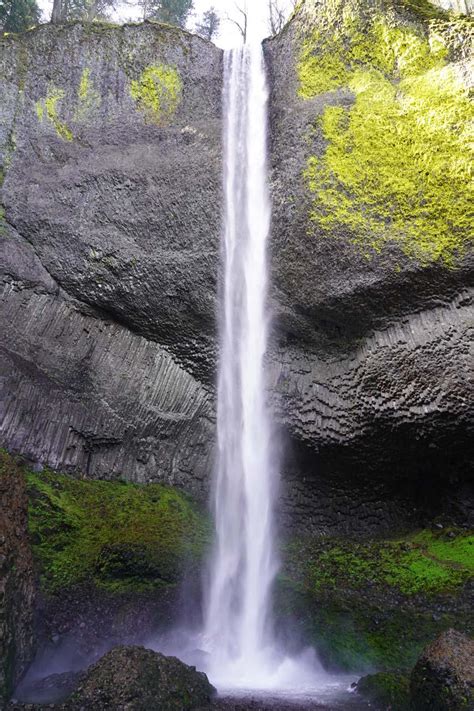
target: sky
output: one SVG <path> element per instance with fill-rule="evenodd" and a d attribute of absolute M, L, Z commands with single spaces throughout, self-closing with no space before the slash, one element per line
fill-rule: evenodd
<path fill-rule="evenodd" d="M 268 0 L 247 0 L 249 15 L 249 24 L 253 29 L 252 33 L 262 39 L 269 34 L 267 22 Z M 235 9 L 236 2 L 243 6 L 246 0 L 194 0 L 194 13 L 197 18 L 212 5 L 223 18 L 227 15 L 238 17 L 239 13 Z M 238 45 L 241 41 L 240 33 L 236 27 L 229 21 L 222 20 L 219 35 L 214 41 L 219 47 L 226 48 Z M 131 19 L 140 19 L 140 8 L 133 6 L 133 0 L 127 3 L 118 4 L 117 9 L 111 19 L 117 22 L 124 22 Z M 44 22 L 49 19 L 52 7 L 52 0 L 38 0 L 39 5 L 43 12 Z M 290 8 L 292 0 L 280 0 L 281 5 Z M 192 32 L 194 22 L 191 20 L 189 28 Z"/>

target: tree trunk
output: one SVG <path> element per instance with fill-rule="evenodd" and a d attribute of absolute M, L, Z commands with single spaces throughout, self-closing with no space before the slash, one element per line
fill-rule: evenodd
<path fill-rule="evenodd" d="M 63 0 L 54 0 L 52 13 L 51 20 L 52 23 L 60 23 L 63 19 Z"/>

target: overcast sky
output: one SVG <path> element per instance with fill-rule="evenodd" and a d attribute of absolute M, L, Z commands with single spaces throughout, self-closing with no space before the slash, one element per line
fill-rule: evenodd
<path fill-rule="evenodd" d="M 248 0 L 249 16 L 249 28 L 252 27 L 252 34 L 258 35 L 262 39 L 269 34 L 267 20 L 268 0 Z M 239 12 L 235 12 L 235 0 L 194 0 L 194 13 L 197 18 L 206 10 L 213 5 L 222 18 L 227 15 L 238 17 Z M 219 46 L 226 48 L 238 45 L 241 40 L 239 32 L 231 22 L 222 20 L 219 36 L 215 41 Z M 113 14 L 112 19 L 117 22 L 123 22 L 127 20 L 140 18 L 140 10 L 138 6 L 134 7 L 133 2 L 118 5 L 117 11 Z M 43 12 L 44 21 L 49 20 L 52 7 L 52 0 L 37 0 Z M 285 2 L 289 5 L 291 0 L 280 0 L 283 6 Z M 246 0 L 237 0 L 237 4 L 243 5 Z M 188 28 L 192 31 L 194 24 L 193 20 Z"/>

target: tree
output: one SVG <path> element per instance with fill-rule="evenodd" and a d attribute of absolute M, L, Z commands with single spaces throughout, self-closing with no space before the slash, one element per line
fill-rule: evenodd
<path fill-rule="evenodd" d="M 268 0 L 268 8 L 269 28 L 272 35 L 278 34 L 283 28 L 291 12 L 295 10 L 296 4 L 296 0 Z"/>
<path fill-rule="evenodd" d="M 196 26 L 196 32 L 207 40 L 211 41 L 218 31 L 220 24 L 220 18 L 213 6 L 210 9 L 204 12 L 200 21 Z"/>
<path fill-rule="evenodd" d="M 65 4 L 63 0 L 54 0 L 51 18 L 51 23 L 59 23 L 65 19 L 64 14 L 65 8 L 64 6 Z"/>
<path fill-rule="evenodd" d="M 245 1 L 242 6 L 235 4 L 235 10 L 237 14 L 233 16 L 226 15 L 226 20 L 230 22 L 236 26 L 240 33 L 242 37 L 243 42 L 245 45 L 247 38 L 248 16 L 247 2 Z"/>
<path fill-rule="evenodd" d="M 21 32 L 26 30 L 37 24 L 40 20 L 41 16 L 41 12 L 35 0 L 0 0 L 0 28 L 2 32 Z"/>
<path fill-rule="evenodd" d="M 285 23 L 286 17 L 286 13 L 283 7 L 278 0 L 268 0 L 268 9 L 269 25 L 272 36 L 278 34 L 282 29 Z"/>
<path fill-rule="evenodd" d="M 84 20 L 90 22 L 99 19 L 106 19 L 110 10 L 115 7 L 116 0 L 54 0 L 51 22 L 56 23 L 71 20 Z"/>
<path fill-rule="evenodd" d="M 192 10 L 193 4 L 193 0 L 138 0 L 138 4 L 141 6 L 143 19 L 152 19 L 161 22 L 185 28 L 189 16 Z"/>

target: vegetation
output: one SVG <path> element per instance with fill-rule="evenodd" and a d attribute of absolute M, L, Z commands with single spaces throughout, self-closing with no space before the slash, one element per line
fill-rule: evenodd
<path fill-rule="evenodd" d="M 193 0 L 138 0 L 138 5 L 141 6 L 143 19 L 150 19 L 184 28 L 187 22 L 193 7 Z"/>
<path fill-rule="evenodd" d="M 138 109 L 144 114 L 147 121 L 161 126 L 169 123 L 178 107 L 181 100 L 183 86 L 180 75 L 174 67 L 161 64 L 147 67 L 137 80 L 132 80 L 130 86 L 130 94 Z M 65 90 L 51 83 L 48 88 L 47 95 L 36 102 L 35 107 L 37 116 L 40 123 L 49 123 L 55 130 L 58 136 L 66 141 L 72 141 L 74 137 L 73 131 L 68 122 L 64 120 L 61 109 L 66 96 Z M 95 111 L 100 107 L 101 98 L 92 81 L 90 68 L 86 67 L 83 71 L 77 88 L 76 107 L 74 112 L 69 112 L 72 122 L 80 122 L 85 120 L 90 113 Z"/>
<path fill-rule="evenodd" d="M 29 29 L 40 22 L 41 12 L 36 0 L 3 0 L 0 3 L 0 32 L 9 32 L 18 33 Z"/>
<path fill-rule="evenodd" d="M 116 0 L 54 0 L 52 16 L 51 20 L 54 23 L 63 22 L 71 20 L 84 20 L 89 22 L 107 19 L 111 10 L 113 10 L 116 4 Z"/>
<path fill-rule="evenodd" d="M 294 619 L 294 628 L 299 628 L 304 639 L 313 641 L 328 664 L 358 671 L 375 668 L 388 670 L 408 667 L 415 662 L 424 645 L 449 626 L 461 626 L 474 633 L 466 587 L 474 578 L 474 535 L 463 530 L 452 528 L 440 530 L 425 529 L 396 539 L 359 542 L 343 539 L 315 538 L 301 539 L 288 544 L 284 553 L 284 568 L 278 584 L 278 603 L 280 614 Z"/>
<path fill-rule="evenodd" d="M 29 497 L 29 524 L 34 556 L 38 565 L 43 589 L 50 594 L 80 583 L 92 582 L 99 587 L 114 591 L 145 590 L 177 583 L 185 567 L 192 567 L 198 564 L 208 544 L 210 533 L 208 521 L 188 497 L 172 488 L 156 484 L 143 486 L 118 482 L 82 480 L 44 470 L 40 473 L 26 472 Z"/>
<path fill-rule="evenodd" d="M 220 17 L 213 6 L 204 12 L 201 19 L 196 26 L 196 32 L 207 40 L 211 41 L 218 33 L 220 25 Z"/>
<path fill-rule="evenodd" d="M 173 67 L 161 64 L 147 67 L 138 79 L 131 82 L 130 94 L 135 101 L 137 106 L 144 114 L 148 121 L 160 125 L 167 124 L 175 112 L 181 100 L 182 90 L 182 82 L 178 71 Z"/>
<path fill-rule="evenodd" d="M 292 558 L 308 561 L 304 571 L 305 584 L 315 591 L 337 589 L 343 584 L 353 589 L 364 588 L 369 584 L 392 588 L 406 595 L 446 593 L 458 588 L 474 577 L 474 535 L 459 529 L 443 530 L 438 531 L 424 530 L 398 539 L 366 542 L 356 542 L 346 539 L 326 541 L 300 541 L 290 545 L 288 553 Z"/>
<path fill-rule="evenodd" d="M 47 97 L 36 102 L 36 111 L 38 118 L 41 123 L 46 120 L 50 122 L 54 127 L 58 136 L 67 141 L 73 141 L 73 135 L 71 130 L 66 123 L 60 119 L 58 111 L 58 104 L 64 99 L 65 95 L 64 90 L 58 88 L 51 84 L 48 89 Z"/>
<path fill-rule="evenodd" d="M 101 102 L 100 94 L 95 89 L 90 74 L 90 69 L 86 67 L 83 71 L 78 90 L 79 105 L 76 114 L 76 119 L 79 120 L 83 119 L 92 111 L 98 108 Z"/>
<path fill-rule="evenodd" d="M 327 105 L 314 130 L 323 134 L 327 147 L 323 156 L 310 156 L 305 174 L 308 187 L 314 198 L 310 219 L 329 234 L 338 229 L 349 231 L 352 240 L 369 258 L 389 241 L 396 242 L 407 255 L 424 263 L 440 260 L 450 267 L 463 254 L 472 238 L 470 220 L 472 197 L 470 135 L 474 112 L 465 83 L 455 68 L 447 63 L 447 50 L 442 31 L 433 30 L 429 36 L 412 25 L 395 25 L 380 13 L 363 20 L 347 6 L 334 33 L 318 27 L 304 40 L 298 67 L 300 97 L 309 99 L 321 93 L 349 89 L 354 97 L 354 106 Z"/>

